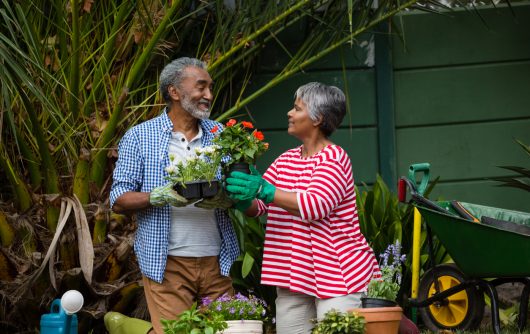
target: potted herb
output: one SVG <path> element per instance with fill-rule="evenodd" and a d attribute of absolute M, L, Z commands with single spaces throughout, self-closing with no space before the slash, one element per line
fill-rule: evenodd
<path fill-rule="evenodd" d="M 219 317 L 226 321 L 229 327 L 222 332 L 224 334 L 238 333 L 257 334 L 263 333 L 263 320 L 265 320 L 267 313 L 267 305 L 263 300 L 251 295 L 246 296 L 238 292 L 235 296 L 224 295 L 214 300 L 207 298 L 203 298 L 202 310 L 206 316 L 214 318 Z"/>
<path fill-rule="evenodd" d="M 264 136 L 262 132 L 257 130 L 251 122 L 243 121 L 239 123 L 234 119 L 230 119 L 226 124 L 225 128 L 217 134 L 213 141 L 217 145 L 219 146 L 223 156 L 229 156 L 230 160 L 225 165 L 228 173 L 232 171 L 237 170 L 249 173 L 249 165 L 255 163 L 256 159 L 268 149 L 268 143 L 264 142 Z M 219 132 L 216 126 L 211 132 Z"/>
<path fill-rule="evenodd" d="M 316 324 L 311 333 L 314 334 L 361 334 L 365 333 L 365 319 L 358 312 L 348 312 L 344 313 L 332 310 L 325 313 L 324 318 L 316 322 Z"/>
<path fill-rule="evenodd" d="M 406 255 L 401 255 L 401 244 L 397 239 L 394 244 L 389 245 L 386 249 L 384 253 L 380 254 L 380 263 L 381 277 L 379 278 L 372 279 L 368 285 L 367 290 L 367 297 L 362 298 L 363 307 L 369 307 L 396 306 L 396 300 L 400 287 L 402 275 L 402 264 L 406 260 Z"/>
<path fill-rule="evenodd" d="M 215 145 L 211 145 L 203 148 L 196 149 L 193 155 L 188 156 L 185 160 L 177 161 L 173 155 L 170 155 L 170 165 L 165 169 L 169 176 L 166 178 L 174 184 L 174 188 L 179 194 L 188 199 L 197 198 L 208 198 L 216 195 L 219 188 L 219 184 L 216 178 L 222 156 L 219 147 Z"/>
<path fill-rule="evenodd" d="M 163 328 L 165 334 L 212 334 L 220 332 L 226 328 L 227 328 L 227 324 L 221 315 L 217 314 L 206 315 L 197 309 L 197 305 L 195 302 L 190 309 L 182 313 L 174 320 L 161 319 L 161 321 Z"/>
<path fill-rule="evenodd" d="M 401 266 L 405 259 L 405 255 L 401 255 L 401 244 L 396 240 L 394 244 L 389 245 L 383 254 L 380 255 L 380 261 L 381 277 L 373 278 L 369 283 L 367 289 L 367 297 L 361 298 L 362 308 L 350 310 L 355 312 L 359 312 L 366 320 L 366 334 L 378 334 L 382 333 L 393 334 L 397 334 L 402 316 L 402 308 L 397 305 L 396 300 L 401 282 Z"/>

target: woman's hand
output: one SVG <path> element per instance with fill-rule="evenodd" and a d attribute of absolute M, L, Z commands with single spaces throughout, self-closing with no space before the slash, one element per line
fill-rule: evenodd
<path fill-rule="evenodd" d="M 239 172 L 232 172 L 226 180 L 227 185 L 225 189 L 230 193 L 232 198 L 241 201 L 253 200 L 255 198 L 261 199 L 267 204 L 272 202 L 276 191 L 275 187 L 262 178 L 261 174 L 252 166 L 250 166 L 251 172 L 253 174 L 247 174 Z"/>

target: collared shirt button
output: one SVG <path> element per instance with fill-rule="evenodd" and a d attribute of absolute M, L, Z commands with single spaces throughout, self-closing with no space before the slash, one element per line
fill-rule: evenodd
<path fill-rule="evenodd" d="M 188 146 L 187 149 L 188 151 L 192 149 Z"/>
<path fill-rule="evenodd" d="M 185 138 L 182 138 L 181 141 L 184 142 L 185 140 Z"/>

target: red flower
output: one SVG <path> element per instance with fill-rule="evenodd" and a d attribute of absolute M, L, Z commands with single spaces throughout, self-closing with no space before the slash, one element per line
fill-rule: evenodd
<path fill-rule="evenodd" d="M 238 122 L 234 119 L 230 119 L 226 124 L 227 127 L 231 127 L 237 123 Z"/>
<path fill-rule="evenodd" d="M 216 133 L 218 131 L 219 127 L 217 125 L 209 131 L 212 133 Z"/>
<path fill-rule="evenodd" d="M 261 141 L 264 139 L 264 136 L 262 132 L 260 131 L 255 131 L 252 133 L 255 138 Z"/>
<path fill-rule="evenodd" d="M 250 122 L 242 121 L 241 123 L 243 127 L 251 129 L 254 128 L 253 124 Z"/>

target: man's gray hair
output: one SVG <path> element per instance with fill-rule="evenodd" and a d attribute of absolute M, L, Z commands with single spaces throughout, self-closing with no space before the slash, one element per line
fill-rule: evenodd
<path fill-rule="evenodd" d="M 168 88 L 171 85 L 178 88 L 181 82 L 184 77 L 184 71 L 186 68 L 191 66 L 200 68 L 206 70 L 207 66 L 205 62 L 195 58 L 181 57 L 173 61 L 165 66 L 160 75 L 159 81 L 160 89 L 163 98 L 166 103 L 169 103 L 171 100 L 169 95 Z"/>
<path fill-rule="evenodd" d="M 329 137 L 340 125 L 346 113 L 346 97 L 342 90 L 334 86 L 330 86 L 317 82 L 310 82 L 298 88 L 295 94 L 295 99 L 300 98 L 307 106 L 309 116 L 311 120 L 316 121 L 321 120 L 320 129 L 326 137 Z"/>

